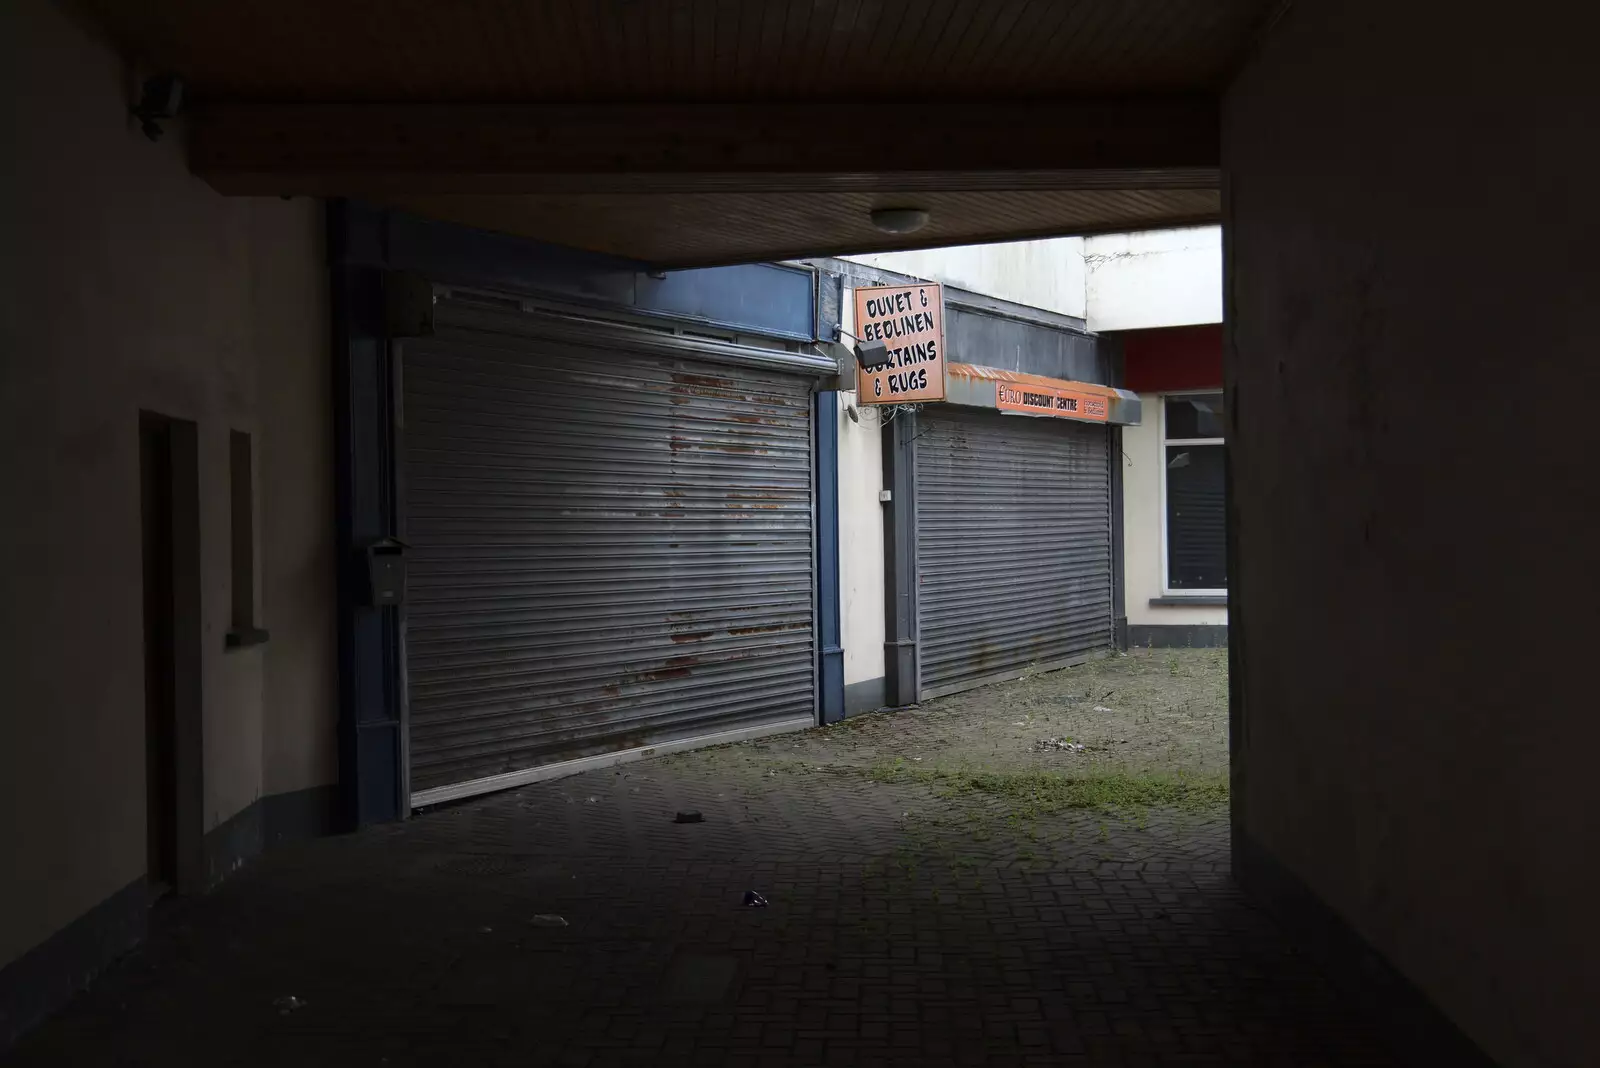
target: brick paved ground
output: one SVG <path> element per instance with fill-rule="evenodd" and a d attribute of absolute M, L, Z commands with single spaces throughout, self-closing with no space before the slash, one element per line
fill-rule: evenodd
<path fill-rule="evenodd" d="M 811 732 L 744 746 L 725 747 L 682 758 L 719 775 L 736 774 L 742 766 L 783 765 L 794 760 L 813 765 L 868 767 L 896 757 L 945 768 L 978 767 L 1017 772 L 1049 771 L 1075 775 L 1113 772 L 1174 773 L 1221 778 L 1227 771 L 1227 649 L 1139 650 L 1083 665 L 968 691 L 895 715 L 858 717 L 836 730 Z M 1086 746 L 1082 752 L 1045 747 L 1045 743 L 1070 739 Z"/>
<path fill-rule="evenodd" d="M 859 738 L 900 731 L 888 721 L 752 746 L 652 761 L 480 799 L 396 826 L 273 853 L 209 897 L 173 907 L 156 938 L 15 1050 L 7 1065 L 101 1064 L 204 1065 L 930 1065 L 1371 1065 L 1391 1063 L 1369 1028 L 1229 885 L 1225 813 L 1213 806 L 1108 813 L 1062 807 L 1044 795 L 955 790 L 962 781 L 888 773 Z M 989 703 L 961 697 L 970 714 L 1002 718 L 1014 712 L 1001 687 Z M 674 811 L 700 810 L 704 823 L 675 825 Z M 766 895 L 768 908 L 744 907 L 746 889 Z M 285 1015 L 273 1001 L 288 994 L 305 1002 Z M 829 746 L 854 758 L 817 761 Z"/>

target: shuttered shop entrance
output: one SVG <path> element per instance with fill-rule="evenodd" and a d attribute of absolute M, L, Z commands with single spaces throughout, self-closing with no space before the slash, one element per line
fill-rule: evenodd
<path fill-rule="evenodd" d="M 1059 664 L 1113 647 L 1109 432 L 1104 426 L 930 406 L 920 414 L 916 444 L 918 601 L 920 682 L 924 698 L 950 692 L 1035 665 Z"/>
<path fill-rule="evenodd" d="M 542 316 L 473 314 L 444 307 L 437 336 L 404 344 L 401 426 L 404 528 L 410 562 L 406 630 L 412 804 L 426 804 L 535 779 L 552 764 L 689 739 L 734 737 L 814 723 L 812 455 L 809 378 L 786 370 L 715 361 L 764 357 L 758 351 Z"/>

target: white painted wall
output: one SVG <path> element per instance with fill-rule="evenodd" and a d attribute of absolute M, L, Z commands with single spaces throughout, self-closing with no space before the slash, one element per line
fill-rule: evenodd
<path fill-rule="evenodd" d="M 947 284 L 976 293 L 1079 318 L 1087 317 L 1083 237 L 1062 238 L 905 251 L 842 257 L 858 263 Z"/>
<path fill-rule="evenodd" d="M 1222 322 L 1221 227 L 1210 226 L 1138 233 L 1095 236 L 1085 239 L 1087 321 L 1090 329 L 1097 332 L 1215 323 Z"/>
<path fill-rule="evenodd" d="M 1141 394 L 1143 417 L 1140 425 L 1123 427 L 1124 523 L 1124 563 L 1127 619 L 1130 625 L 1224 625 L 1228 623 L 1227 608 L 1200 606 L 1150 606 L 1149 600 L 1163 595 L 1164 569 L 1162 542 L 1162 488 L 1163 468 L 1160 420 L 1162 398 L 1161 394 Z"/>
<path fill-rule="evenodd" d="M 0 966 L 146 873 L 146 805 L 139 417 L 142 408 L 199 424 L 204 827 L 211 830 L 264 794 L 331 783 L 335 772 L 335 669 L 330 377 L 321 205 L 305 200 L 222 198 L 188 172 L 180 128 L 153 145 L 128 117 L 128 74 L 118 57 L 46 0 L 0 4 L 0 39 L 14 46 L 3 71 L 8 98 L 30 102 L 8 112 L 5 187 L 9 227 L 0 248 L 0 455 L 0 560 L 7 562 L 0 608 L 0 899 Z M 228 434 L 233 428 L 253 434 L 256 465 L 258 620 L 273 636 L 267 644 L 225 652 L 231 612 Z"/>
<path fill-rule="evenodd" d="M 841 391 L 838 395 L 840 405 L 839 432 L 839 491 L 841 634 L 844 651 L 844 679 L 847 686 L 885 676 L 884 555 L 882 508 L 878 495 L 882 488 L 881 433 L 877 409 L 859 409 L 859 423 L 851 420 L 846 411 L 856 403 L 856 393 Z M 843 314 L 845 328 L 853 332 L 853 292 L 846 290 Z"/>
<path fill-rule="evenodd" d="M 1218 225 L 1079 238 L 1063 238 L 859 255 L 843 258 L 1021 304 L 1086 319 L 1091 331 L 1118 331 L 1222 322 L 1221 231 Z"/>

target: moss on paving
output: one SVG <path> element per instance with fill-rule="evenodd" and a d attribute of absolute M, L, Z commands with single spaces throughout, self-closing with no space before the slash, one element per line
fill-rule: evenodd
<path fill-rule="evenodd" d="M 1193 777 L 1182 774 L 1135 774 L 1111 773 L 1076 776 L 1051 771 L 921 768 L 906 764 L 900 757 L 875 765 L 870 771 L 871 778 L 884 782 L 914 782 L 930 785 L 941 798 L 981 795 L 996 798 L 1023 815 L 1043 815 L 1069 809 L 1086 809 L 1121 812 L 1155 806 L 1197 811 L 1223 804 L 1228 800 L 1228 781 L 1222 776 Z"/>
<path fill-rule="evenodd" d="M 1223 649 L 1137 650 L 929 701 L 917 708 L 858 716 L 832 726 L 667 758 L 697 766 L 739 788 L 759 790 L 778 777 L 828 778 L 864 778 L 880 784 L 912 787 L 942 807 L 944 819 L 921 813 L 908 802 L 906 832 L 922 852 L 940 853 L 939 839 L 953 831 L 982 843 L 999 833 L 1029 852 L 1037 839 L 1073 840 L 1073 813 L 1092 821 L 1082 838 L 1091 837 L 1094 826 L 1145 829 L 1149 814 L 1162 809 L 1210 819 L 1228 800 L 1227 711 L 1227 651 Z M 1061 816 L 1044 829 L 1035 822 L 1051 815 Z"/>

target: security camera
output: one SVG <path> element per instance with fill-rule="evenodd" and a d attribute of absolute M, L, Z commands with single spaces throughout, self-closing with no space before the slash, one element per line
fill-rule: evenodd
<path fill-rule="evenodd" d="M 184 85 L 180 79 L 170 74 L 145 79 L 142 85 L 138 103 L 129 110 L 140 121 L 141 129 L 149 140 L 158 142 L 164 133 L 161 121 L 175 118 L 183 107 Z"/>

